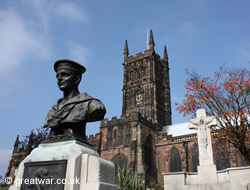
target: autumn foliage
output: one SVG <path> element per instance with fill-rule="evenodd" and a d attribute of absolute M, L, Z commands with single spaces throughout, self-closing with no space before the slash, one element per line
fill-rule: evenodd
<path fill-rule="evenodd" d="M 36 130 L 32 129 L 30 132 L 30 134 L 27 134 L 23 140 L 18 143 L 18 150 L 16 150 L 20 152 L 24 151 L 28 153 L 32 151 L 34 148 L 38 147 L 39 144 L 47 137 L 48 133 L 48 129 L 45 129 L 43 126 L 39 128 L 36 128 Z"/>
<path fill-rule="evenodd" d="M 205 108 L 208 115 L 215 115 L 217 118 L 218 127 L 213 128 L 215 136 L 221 141 L 230 143 L 239 150 L 245 158 L 249 166 L 250 164 L 250 136 L 249 134 L 250 126 L 250 72 L 246 69 L 235 69 L 237 68 L 228 69 L 222 66 L 218 72 L 215 72 L 213 78 L 203 78 L 196 72 L 187 70 L 186 73 L 188 77 L 185 87 L 187 91 L 185 98 L 181 104 L 176 103 L 177 107 L 176 109 L 185 116 L 190 115 L 195 116 L 196 109 Z"/>

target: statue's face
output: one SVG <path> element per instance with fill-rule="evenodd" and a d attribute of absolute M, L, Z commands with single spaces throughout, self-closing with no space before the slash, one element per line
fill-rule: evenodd
<path fill-rule="evenodd" d="M 68 69 L 62 68 L 64 69 L 59 69 L 56 76 L 58 81 L 57 80 L 58 86 L 60 89 L 60 90 L 64 91 L 68 91 L 74 89 L 77 85 L 77 78 L 74 72 Z"/>

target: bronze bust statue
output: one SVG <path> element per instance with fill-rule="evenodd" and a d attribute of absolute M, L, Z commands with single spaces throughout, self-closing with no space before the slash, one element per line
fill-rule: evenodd
<path fill-rule="evenodd" d="M 62 59 L 55 62 L 54 67 L 56 73 L 58 87 L 63 93 L 63 98 L 60 99 L 53 105 L 46 118 L 44 126 L 46 128 L 51 128 L 49 135 L 46 140 L 41 143 L 47 143 L 64 141 L 69 140 L 77 140 L 82 142 L 88 144 L 85 133 L 86 129 L 86 122 L 91 122 L 98 121 L 103 119 L 106 112 L 105 106 L 103 105 L 101 101 L 90 96 L 86 93 L 80 93 L 78 87 L 81 80 L 82 74 L 86 71 L 85 67 L 74 61 L 66 59 Z"/>

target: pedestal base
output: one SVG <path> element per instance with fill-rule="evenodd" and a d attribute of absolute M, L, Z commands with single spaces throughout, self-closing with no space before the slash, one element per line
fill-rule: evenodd
<path fill-rule="evenodd" d="M 203 166 L 198 166 L 198 183 L 201 184 L 212 184 L 217 183 L 217 175 L 216 166 L 214 165 L 201 165 Z"/>
<path fill-rule="evenodd" d="M 28 156 L 20 163 L 14 185 L 10 186 L 10 190 L 46 188 L 44 189 L 76 190 L 86 189 L 97 190 L 116 190 L 118 189 L 115 184 L 115 171 L 114 164 L 111 162 L 100 158 L 96 151 L 93 150 L 92 147 L 77 141 L 65 141 L 56 143 L 40 144 L 38 148 L 34 149 L 29 156 Z"/>

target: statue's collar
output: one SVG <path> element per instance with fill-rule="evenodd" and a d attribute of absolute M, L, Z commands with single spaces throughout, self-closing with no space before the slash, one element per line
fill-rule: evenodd
<path fill-rule="evenodd" d="M 83 94 L 78 94 L 78 95 L 70 99 L 63 103 L 63 105 L 60 105 L 61 110 L 64 106 L 71 104 L 82 102 L 90 100 L 94 100 L 96 99 L 90 96 L 86 93 L 81 93 Z M 63 98 L 60 98 L 60 99 L 56 101 L 56 103 L 52 106 L 53 108 L 58 110 L 59 109 L 59 105 Z"/>

